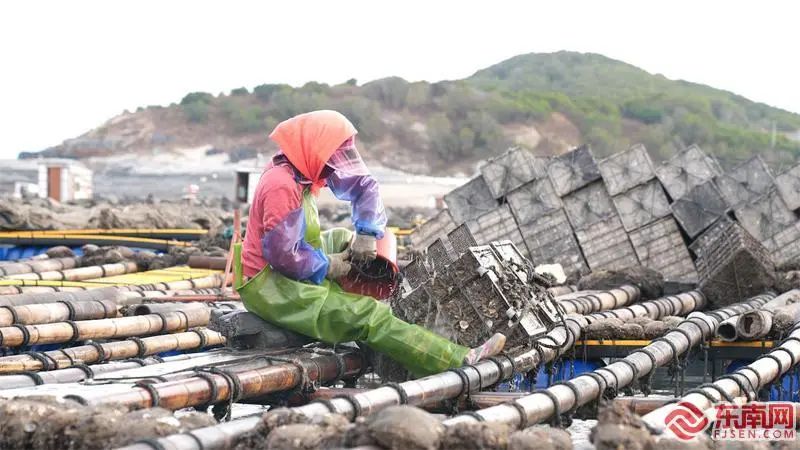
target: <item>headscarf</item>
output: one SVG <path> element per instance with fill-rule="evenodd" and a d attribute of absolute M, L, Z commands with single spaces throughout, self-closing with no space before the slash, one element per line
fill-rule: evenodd
<path fill-rule="evenodd" d="M 338 112 L 330 110 L 321 110 L 298 115 L 280 123 L 269 136 L 278 145 L 281 151 L 296 169 L 311 182 L 311 192 L 316 195 L 325 184 L 325 180 L 320 178 L 323 168 L 336 150 L 348 139 L 358 132 L 346 117 Z"/>

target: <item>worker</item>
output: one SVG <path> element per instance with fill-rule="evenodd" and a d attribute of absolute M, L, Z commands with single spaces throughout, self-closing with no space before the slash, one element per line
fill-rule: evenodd
<path fill-rule="evenodd" d="M 372 177 L 355 146 L 356 129 L 346 117 L 336 111 L 322 110 L 298 115 L 279 124 L 269 136 L 280 147 L 260 179 L 250 210 L 241 256 L 237 258 L 237 289 L 246 308 L 267 321 L 284 328 L 331 344 L 359 341 L 397 361 L 416 376 L 424 376 L 484 359 L 501 351 L 506 338 L 498 333 L 477 348 L 469 349 L 416 325 L 409 324 L 393 316 L 388 305 L 366 296 L 345 292 L 336 281 L 349 273 L 352 264 L 363 264 L 376 259 L 376 242 L 383 237 L 387 220 L 377 181 Z M 326 186 L 338 199 L 350 202 L 355 233 L 343 227 L 321 232 L 315 197 Z M 241 272 L 249 279 L 243 283 Z"/>

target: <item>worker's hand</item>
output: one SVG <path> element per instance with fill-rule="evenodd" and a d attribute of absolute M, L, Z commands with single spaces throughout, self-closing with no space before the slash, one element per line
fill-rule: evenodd
<path fill-rule="evenodd" d="M 354 263 L 366 265 L 375 260 L 377 256 L 377 241 L 374 236 L 368 235 L 358 234 L 350 248 L 352 255 L 351 259 Z"/>
<path fill-rule="evenodd" d="M 333 280 L 335 280 L 347 275 L 351 268 L 351 264 L 348 260 L 350 257 L 350 252 L 345 252 L 341 253 L 338 253 L 327 255 L 329 259 L 329 264 L 326 278 Z"/>

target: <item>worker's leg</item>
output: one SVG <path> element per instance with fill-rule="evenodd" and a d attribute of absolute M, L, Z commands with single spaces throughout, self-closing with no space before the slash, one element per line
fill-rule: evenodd
<path fill-rule="evenodd" d="M 415 375 L 422 376 L 461 366 L 470 350 L 419 326 L 410 324 L 393 316 L 389 306 L 370 297 L 352 294 L 342 291 L 339 286 L 332 283 L 331 289 L 319 314 L 318 327 L 323 335 L 334 336 L 339 335 L 337 341 L 356 340 L 366 343 L 372 348 L 393 358 Z M 344 334 L 348 334 L 351 339 L 345 339 Z M 341 334 L 346 329 L 350 332 Z"/>
<path fill-rule="evenodd" d="M 325 335 L 334 336 L 344 328 L 349 328 L 359 336 L 353 339 L 367 343 L 370 347 L 395 359 L 416 375 L 421 376 L 461 366 L 469 350 L 419 326 L 407 323 L 393 316 L 389 306 L 370 297 L 343 292 L 336 283 L 331 283 L 331 290 L 319 315 L 318 326 Z M 353 232 L 345 228 L 334 228 L 321 233 L 322 246 L 324 253 L 336 253 L 346 250 L 353 238 Z M 338 342 L 346 340 L 341 338 Z"/>

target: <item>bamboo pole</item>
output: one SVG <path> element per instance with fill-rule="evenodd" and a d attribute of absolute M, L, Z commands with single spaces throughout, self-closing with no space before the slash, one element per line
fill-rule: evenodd
<path fill-rule="evenodd" d="M 624 320 L 634 317 L 650 317 L 655 319 L 668 315 L 682 315 L 705 307 L 705 297 L 698 291 L 691 291 L 686 293 L 643 302 L 615 310 L 601 312 L 585 316 L 571 315 L 566 319 L 566 327 L 560 325 L 538 340 L 540 347 L 513 358 L 500 358 L 495 361 L 482 361 L 462 369 L 461 374 L 451 371 L 401 383 L 396 387 L 385 386 L 357 394 L 347 399 L 337 398 L 325 403 L 313 403 L 292 409 L 309 417 L 319 417 L 332 412 L 342 414 L 351 419 L 355 418 L 354 402 L 358 405 L 360 415 L 371 415 L 388 407 L 404 403 L 422 407 L 458 397 L 465 392 L 472 392 L 492 385 L 512 375 L 514 371 L 522 373 L 527 372 L 544 363 L 554 360 L 573 345 L 581 330 L 594 321 L 609 317 L 618 317 Z M 206 450 L 231 448 L 238 436 L 252 430 L 260 421 L 259 417 L 245 418 L 158 439 L 157 444 L 165 449 Z M 155 446 L 144 444 L 125 447 L 126 450 L 153 450 Z"/>
<path fill-rule="evenodd" d="M 91 379 L 96 379 L 126 370 L 170 362 L 201 358 L 214 353 L 215 352 L 201 352 L 199 353 L 188 353 L 160 358 L 160 357 L 135 358 L 127 360 L 110 362 L 91 366 L 75 367 L 69 367 L 50 371 L 40 372 L 34 377 L 32 373 L 24 374 L 0 375 L 0 390 L 24 388 L 32 387 L 43 384 L 54 384 L 73 383 Z"/>
<path fill-rule="evenodd" d="M 240 297 L 236 292 L 231 294 L 221 295 L 181 295 L 169 297 L 164 297 L 144 298 L 143 300 L 147 303 L 151 304 L 165 302 L 187 303 L 198 302 L 213 304 L 214 303 L 221 303 L 242 302 Z"/>
<path fill-rule="evenodd" d="M 203 309 L 194 308 L 186 311 L 177 311 L 147 315 L 72 322 L 63 322 L 13 327 L 0 327 L 0 343 L 5 347 L 18 347 L 30 345 L 72 342 L 81 340 L 121 338 L 184 331 L 190 328 L 208 325 L 211 311 L 207 308 Z"/>
<path fill-rule="evenodd" d="M 58 292 L 70 292 L 87 290 L 87 287 L 77 286 L 48 286 L 13 285 L 9 286 L 0 286 L 0 297 L 3 296 L 23 294 L 36 294 Z"/>
<path fill-rule="evenodd" d="M 706 313 L 696 312 L 692 314 L 676 328 L 665 334 L 662 338 L 639 350 L 633 352 L 624 358 L 589 374 L 583 374 L 564 383 L 554 385 L 546 389 L 547 393 L 535 392 L 528 396 L 518 399 L 512 404 L 504 404 L 476 411 L 471 416 L 459 415 L 444 421 L 444 426 L 451 426 L 457 423 L 483 421 L 507 424 L 513 428 L 522 428 L 539 423 L 562 411 L 570 411 L 600 397 L 607 387 L 611 387 L 616 391 L 628 385 L 638 378 L 649 374 L 658 367 L 668 363 L 681 354 L 713 335 L 716 327 L 724 319 L 758 308 L 775 295 L 769 294 L 755 297 L 744 302 Z"/>
<path fill-rule="evenodd" d="M 125 291 L 120 293 L 120 296 L 127 299 L 130 298 L 150 300 L 155 300 L 167 297 L 196 296 L 196 295 L 211 296 L 216 296 L 224 299 L 221 288 L 198 288 L 194 289 L 170 290 L 152 290 L 130 291 Z"/>
<path fill-rule="evenodd" d="M 78 267 L 79 258 L 75 257 L 66 257 L 64 258 L 50 258 L 41 260 L 29 261 L 21 261 L 5 264 L 0 267 L 0 278 L 16 275 L 31 273 L 57 271 L 71 269 Z"/>
<path fill-rule="evenodd" d="M 683 397 L 680 401 L 689 402 L 696 406 L 702 411 L 713 407 L 714 403 L 725 401 L 727 397 L 731 398 L 744 397 L 748 399 L 755 399 L 759 390 L 773 382 L 792 369 L 800 359 L 800 323 L 796 322 L 794 328 L 785 340 L 778 346 L 772 349 L 767 355 L 760 357 L 750 364 L 730 374 L 711 383 L 712 387 L 701 387 Z M 674 436 L 666 426 L 665 419 L 668 414 L 679 406 L 671 403 L 644 416 L 643 420 L 654 430 L 661 432 L 661 436 L 668 438 Z"/>
<path fill-rule="evenodd" d="M 224 373 L 214 372 L 207 373 L 203 377 L 197 376 L 161 383 L 153 383 L 146 387 L 134 387 L 126 391 L 98 397 L 80 399 L 83 403 L 96 405 L 103 404 L 119 404 L 134 408 L 161 407 L 172 410 L 227 401 L 232 398 L 245 399 L 293 389 L 305 382 L 327 382 L 356 375 L 361 372 L 363 360 L 359 353 L 345 353 L 340 355 L 324 354 L 316 354 L 314 358 L 297 358 L 288 363 L 273 364 L 266 359 L 261 367 L 245 370 L 228 370 Z"/>
<path fill-rule="evenodd" d="M 95 289 L 70 292 L 27 293 L 0 297 L 0 306 L 17 306 L 37 304 L 55 303 L 65 301 L 73 301 L 78 302 L 85 301 L 112 300 L 119 304 L 124 304 L 127 298 L 121 295 L 117 288 L 113 287 L 104 287 Z"/>
<path fill-rule="evenodd" d="M 0 357 L 0 374 L 8 374 L 29 371 L 35 371 L 61 369 L 81 364 L 90 364 L 115 360 L 122 360 L 132 358 L 139 358 L 165 352 L 179 350 L 191 350 L 217 346 L 225 343 L 225 338 L 217 332 L 204 328 L 199 328 L 194 330 L 186 332 L 117 341 L 72 347 L 59 350 Z"/>
<path fill-rule="evenodd" d="M 77 288 L 74 292 L 65 290 L 42 292 L 37 291 L 18 293 L 18 291 L 3 291 L 4 288 L 18 288 L 18 286 L 0 286 L 0 306 L 16 306 L 29 304 L 50 303 L 66 300 L 99 299 L 99 298 L 112 299 L 120 305 L 133 303 L 142 298 L 149 296 L 180 295 L 184 294 L 193 295 L 207 289 L 214 289 L 211 293 L 216 294 L 221 285 L 222 279 L 222 274 L 213 274 L 208 276 L 194 279 L 141 285 L 100 287 L 91 289 Z"/>
<path fill-rule="evenodd" d="M 15 324 L 27 325 L 52 323 L 70 320 L 91 320 L 118 317 L 117 304 L 110 300 L 93 300 L 91 301 L 61 301 L 57 303 L 24 305 L 20 306 L 0 306 L 0 327 L 5 327 Z"/>
<path fill-rule="evenodd" d="M 138 265 L 130 260 L 118 263 L 108 264 L 75 268 L 63 270 L 59 270 L 11 275 L 7 276 L 6 279 L 29 280 L 62 281 L 81 281 L 138 272 Z"/>

